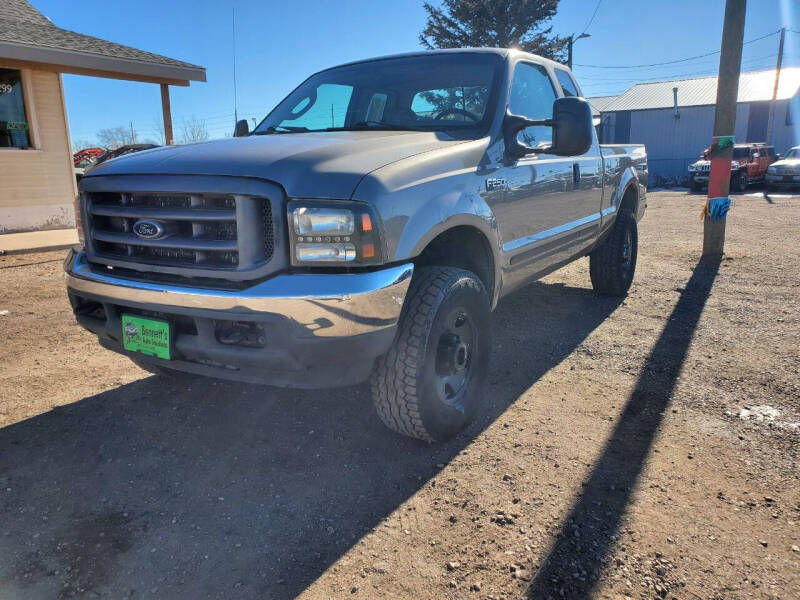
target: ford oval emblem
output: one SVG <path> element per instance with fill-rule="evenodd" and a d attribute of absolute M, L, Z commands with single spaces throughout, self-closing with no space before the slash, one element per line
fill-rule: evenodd
<path fill-rule="evenodd" d="M 157 239 L 163 236 L 165 232 L 164 226 L 161 222 L 153 220 L 137 220 L 133 226 L 133 231 L 138 237 L 146 239 Z"/>

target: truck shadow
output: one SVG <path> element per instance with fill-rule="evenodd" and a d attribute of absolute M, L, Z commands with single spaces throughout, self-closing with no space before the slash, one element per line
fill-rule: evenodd
<path fill-rule="evenodd" d="M 493 317 L 495 347 L 484 416 L 449 444 L 429 445 L 388 433 L 371 410 L 367 385 L 323 392 L 285 390 L 199 379 L 187 384 L 149 377 L 0 429 L 0 586 L 6 597 L 38 598 L 99 596 L 293 598 L 314 582 L 323 572 L 420 488 L 502 413 L 531 384 L 566 357 L 621 304 L 618 299 L 598 298 L 590 290 L 537 282 L 504 300 Z M 353 573 L 352 586 L 359 586 L 360 577 Z"/>
<path fill-rule="evenodd" d="M 559 535 L 529 586 L 526 596 L 532 600 L 544 600 L 552 598 L 583 599 L 591 598 L 600 575 L 610 555 L 622 521 L 670 401 L 693 337 L 720 266 L 721 258 L 702 259 L 696 267 L 643 366 L 618 422 L 584 486 L 582 494 L 563 521 Z"/>

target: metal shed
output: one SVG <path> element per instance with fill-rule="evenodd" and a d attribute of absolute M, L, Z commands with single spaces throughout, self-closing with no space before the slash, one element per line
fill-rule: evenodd
<path fill-rule="evenodd" d="M 589 102 L 599 109 L 602 123 L 598 128 L 602 143 L 645 143 L 648 152 L 651 185 L 681 183 L 687 178 L 688 167 L 710 143 L 713 129 L 717 83 L 716 76 L 689 79 L 673 80 L 636 84 L 622 94 L 607 102 L 608 97 L 588 98 Z M 769 108 L 775 77 L 775 70 L 742 73 L 740 77 L 735 138 L 737 142 L 765 142 L 767 135 Z M 777 152 L 782 153 L 792 146 L 800 143 L 800 68 L 782 68 L 775 107 L 772 142 Z"/>

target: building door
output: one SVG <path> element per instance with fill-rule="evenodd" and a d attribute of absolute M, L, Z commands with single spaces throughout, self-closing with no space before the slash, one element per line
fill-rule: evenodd
<path fill-rule="evenodd" d="M 616 118 L 614 130 L 614 143 L 619 144 L 626 144 L 630 143 L 631 115 L 631 111 L 618 111 L 616 114 Z"/>
<path fill-rule="evenodd" d="M 741 142 L 762 142 L 766 141 L 766 135 L 768 123 L 769 109 L 769 102 L 754 102 L 750 103 L 747 134 L 747 139 Z"/>

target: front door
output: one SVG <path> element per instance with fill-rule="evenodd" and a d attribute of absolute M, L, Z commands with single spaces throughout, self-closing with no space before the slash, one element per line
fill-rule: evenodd
<path fill-rule="evenodd" d="M 563 157 L 546 154 L 529 154 L 515 161 L 506 163 L 503 168 L 506 190 L 502 201 L 493 204 L 502 243 L 505 271 L 504 286 L 512 287 L 564 261 L 593 243 L 598 232 L 602 190 L 602 167 L 596 139 L 592 148 L 585 156 Z M 551 119 L 553 103 L 557 96 L 554 85 L 546 69 L 534 63 L 518 62 L 515 67 L 509 97 L 508 109 L 512 113 L 534 119 Z M 552 140 L 552 127 L 536 126 L 520 131 L 520 141 L 531 147 L 548 147 Z"/>

